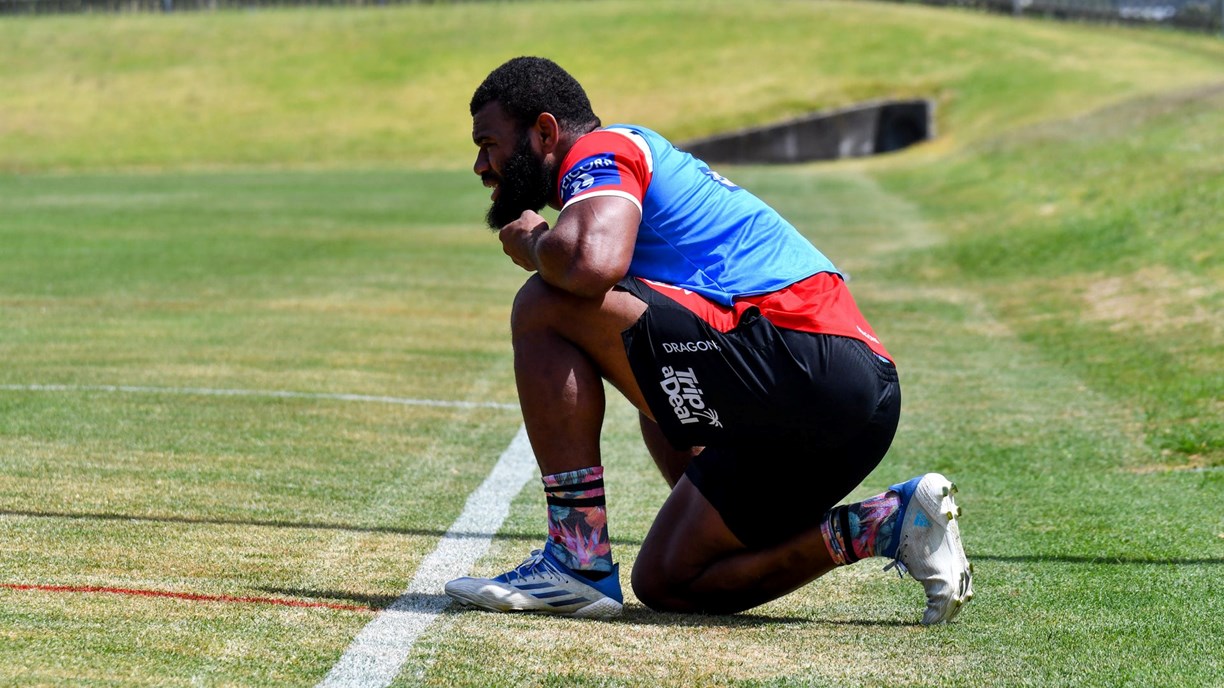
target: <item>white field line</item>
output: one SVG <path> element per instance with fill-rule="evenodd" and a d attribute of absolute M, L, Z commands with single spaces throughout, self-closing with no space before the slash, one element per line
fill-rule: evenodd
<path fill-rule="evenodd" d="M 356 637 L 319 686 L 323 688 L 381 688 L 389 685 L 399 673 L 416 640 L 451 602 L 442 591 L 445 582 L 451 578 L 466 575 L 479 558 L 487 552 L 492 538 L 500 528 L 509 511 L 510 503 L 534 474 L 536 462 L 523 426 L 519 431 L 480 487 L 470 495 L 462 512 L 431 553 L 423 560 L 407 589 L 396 601 L 377 615 Z"/>
<path fill-rule="evenodd" d="M 536 462 L 523 425 L 486 479 L 469 497 L 462 512 L 433 550 L 422 562 L 407 589 L 399 598 L 375 617 L 356 637 L 319 686 L 330 688 L 374 688 L 388 686 L 399 673 L 417 638 L 451 602 L 442 592 L 446 580 L 467 574 L 477 560 L 485 554 L 509 511 L 510 503 L 534 474 Z M 518 405 L 489 402 L 449 401 L 349 394 L 309 393 L 287 391 L 106 385 L 0 384 L 0 391 L 137 393 L 288 398 L 368 402 L 418 406 L 518 410 Z"/>
<path fill-rule="evenodd" d="M 164 387 L 119 385 L 72 385 L 42 384 L 20 385 L 5 384 L 0 386 L 0 391 L 63 392 L 97 392 L 167 394 L 307 399 L 379 403 L 416 406 L 462 408 L 486 408 L 510 410 L 518 410 L 518 405 L 492 402 L 455 401 L 352 394 L 296 392 L 292 391 Z"/>

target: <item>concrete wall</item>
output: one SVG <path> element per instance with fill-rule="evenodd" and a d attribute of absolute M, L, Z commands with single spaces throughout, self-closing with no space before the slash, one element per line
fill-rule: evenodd
<path fill-rule="evenodd" d="M 790 163 L 866 156 L 900 149 L 934 136 L 933 102 L 925 100 L 868 103 L 845 109 L 823 112 L 780 123 L 679 143 L 678 147 L 709 163 Z"/>

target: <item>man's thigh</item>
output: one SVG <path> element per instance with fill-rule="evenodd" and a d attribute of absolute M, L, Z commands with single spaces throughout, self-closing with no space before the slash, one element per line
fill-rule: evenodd
<path fill-rule="evenodd" d="M 556 343 L 554 335 L 558 335 L 568 344 L 578 348 L 597 368 L 601 376 L 613 384 L 630 402 L 643 411 L 647 408 L 627 359 L 621 333 L 639 319 L 648 306 L 639 299 L 623 290 L 612 290 L 598 298 L 581 297 L 552 286 L 536 274 L 527 280 L 515 298 L 511 324 L 515 350 L 516 370 L 529 379 L 536 376 L 533 368 L 555 362 L 557 353 L 549 347 Z"/>
<path fill-rule="evenodd" d="M 850 494 L 881 462 L 895 434 L 899 413 L 899 403 L 884 403 L 878 414 L 849 441 L 831 445 L 808 439 L 802 434 L 708 447 L 691 461 L 685 473 L 686 478 L 719 515 L 726 528 L 748 548 L 758 549 L 775 545 L 819 525 L 825 514 Z"/>

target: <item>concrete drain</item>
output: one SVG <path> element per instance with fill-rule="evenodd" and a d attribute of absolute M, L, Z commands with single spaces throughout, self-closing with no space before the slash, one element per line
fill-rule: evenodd
<path fill-rule="evenodd" d="M 842 109 L 821 112 L 775 124 L 757 127 L 679 143 L 677 147 L 707 162 L 714 163 L 764 164 L 791 163 L 868 156 L 898 150 L 934 137 L 934 103 L 928 100 L 870 102 Z"/>

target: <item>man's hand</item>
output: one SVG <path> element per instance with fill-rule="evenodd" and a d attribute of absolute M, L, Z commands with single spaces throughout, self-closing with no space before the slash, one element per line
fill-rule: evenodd
<path fill-rule="evenodd" d="M 595 298 L 601 297 L 626 275 L 632 259 L 641 212 L 633 201 L 617 196 L 597 196 L 563 208 L 552 228 L 538 213 L 529 210 L 501 229 L 499 235 L 504 251 L 515 264 L 529 271 L 535 271 L 546 283 L 582 297 Z"/>
<path fill-rule="evenodd" d="M 549 230 L 549 225 L 543 217 L 531 210 L 525 210 L 518 219 L 504 226 L 499 233 L 499 238 L 503 245 L 503 250 L 515 264 L 529 271 L 535 271 L 539 269 L 536 258 L 535 244 L 539 241 L 541 235 Z"/>

